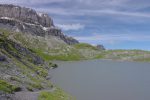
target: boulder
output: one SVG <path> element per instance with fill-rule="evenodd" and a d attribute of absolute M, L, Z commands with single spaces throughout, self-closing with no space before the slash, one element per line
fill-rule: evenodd
<path fill-rule="evenodd" d="M 106 50 L 104 46 L 99 44 L 100 45 L 95 46 L 100 50 Z"/>
<path fill-rule="evenodd" d="M 0 56 L 0 61 L 6 61 L 6 57 L 4 56 Z"/>

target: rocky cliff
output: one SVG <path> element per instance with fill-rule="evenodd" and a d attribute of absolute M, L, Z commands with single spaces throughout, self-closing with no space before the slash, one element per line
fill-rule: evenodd
<path fill-rule="evenodd" d="M 37 13 L 35 10 L 28 8 L 12 5 L 2 5 L 1 3 L 0 8 L 0 27 L 3 28 L 19 32 L 28 33 L 30 34 L 44 37 L 55 36 L 60 39 L 62 39 L 65 43 L 70 44 L 74 44 L 78 43 L 78 41 L 72 38 L 67 36 L 62 33 L 61 29 L 58 28 L 54 26 L 53 21 L 48 15 L 49 14 Z"/>
<path fill-rule="evenodd" d="M 0 8 L 0 17 L 7 17 L 17 19 L 27 23 L 33 23 L 31 24 L 41 25 L 45 27 L 49 27 L 54 26 L 53 23 L 52 19 L 48 16 L 48 14 L 37 13 L 35 10 L 28 8 L 18 6 L 10 5 L 2 5 L 1 3 Z"/>

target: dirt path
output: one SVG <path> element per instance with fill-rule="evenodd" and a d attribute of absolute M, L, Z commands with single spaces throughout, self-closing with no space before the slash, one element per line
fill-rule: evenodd
<path fill-rule="evenodd" d="M 38 100 L 38 97 L 41 91 L 36 91 L 38 92 L 16 92 L 14 96 L 13 100 Z M 50 90 L 41 90 L 43 91 L 52 92 L 56 89 L 54 88 Z"/>
<path fill-rule="evenodd" d="M 16 92 L 14 98 L 14 100 L 37 100 L 38 98 L 39 92 Z"/>

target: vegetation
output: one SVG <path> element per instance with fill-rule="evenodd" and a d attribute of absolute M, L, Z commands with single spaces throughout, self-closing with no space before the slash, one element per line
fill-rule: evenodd
<path fill-rule="evenodd" d="M 79 54 L 79 52 L 74 50 L 62 53 L 63 54 L 60 54 L 58 53 L 62 51 L 59 51 L 56 53 L 52 55 L 51 55 L 49 50 L 49 53 L 44 53 L 44 51 L 38 50 L 32 50 L 38 54 L 36 55 L 38 55 L 43 58 L 43 59 L 47 61 L 54 60 L 70 61 L 75 60 L 81 60 L 83 58 L 82 55 Z M 60 50 L 62 50 L 61 48 Z"/>
<path fill-rule="evenodd" d="M 0 37 L 0 56 L 1 54 L 6 56 L 6 61 L 0 62 L 0 79 L 4 79 L 4 80 L 0 80 L 0 91 L 2 91 L 4 93 L 12 93 L 22 89 L 22 87 L 27 87 L 25 88 L 29 91 L 33 91 L 45 89 L 50 89 L 55 88 L 50 82 L 49 80 L 46 80 L 46 76 L 48 75 L 48 71 L 50 67 L 55 68 L 57 67 L 57 65 L 50 62 L 49 61 L 49 60 L 60 59 L 64 60 L 68 59 L 69 60 L 67 57 L 61 57 L 61 55 L 56 56 L 58 57 L 48 55 L 48 57 L 45 53 L 46 49 L 44 48 L 43 49 L 35 48 L 34 47 L 35 43 L 34 45 L 28 41 L 24 40 L 26 38 L 20 38 L 23 37 L 18 33 L 18 37 L 15 37 L 19 39 L 17 40 L 15 40 L 15 39 L 11 37 L 11 35 L 15 35 L 15 33 L 12 33 L 10 36 L 10 32 L 5 30 L 2 30 L 2 33 Z M 71 98 L 61 90 L 57 89 L 57 90 L 49 94 L 52 96 L 53 100 L 68 100 L 65 98 Z M 34 57 L 34 56 L 38 55 L 42 57 L 42 58 L 46 60 L 45 63 L 37 64 L 35 64 Z M 73 57 L 69 51 L 68 56 L 72 59 L 77 58 L 77 57 L 74 53 Z M 9 79 L 6 79 L 5 78 L 5 75 L 1 75 L 2 71 L 7 71 L 6 76 Z M 49 93 L 41 93 L 41 97 L 39 98 L 43 98 L 43 96 L 45 96 Z M 48 52 L 53 52 L 56 50 L 51 50 Z M 11 83 L 15 83 L 17 86 L 11 84 Z M 37 44 L 43 47 L 45 47 L 41 45 L 42 44 Z M 65 54 L 61 54 L 63 55 L 65 56 Z M 9 74 L 8 76 L 7 74 L 8 72 Z M 7 82 L 6 80 L 10 80 Z M 61 52 L 60 49 L 59 52 Z M 19 86 L 21 87 L 16 87 Z"/>
<path fill-rule="evenodd" d="M 107 50 L 105 51 L 104 51 L 99 54 L 98 54 L 96 58 L 101 59 L 106 59 L 119 60 L 134 61 L 139 61 L 150 62 L 150 51 L 136 50 Z"/>
<path fill-rule="evenodd" d="M 46 75 L 47 77 L 49 68 L 54 68 L 58 67 L 57 65 L 50 62 L 52 60 L 56 60 L 71 61 L 75 60 L 96 59 L 109 59 L 118 60 L 139 61 L 143 61 L 150 62 L 150 52 L 148 51 L 136 50 L 100 50 L 96 48 L 96 47 L 86 43 L 81 43 L 73 45 L 68 45 L 61 43 L 55 47 L 51 47 L 48 39 L 47 41 L 43 38 L 33 37 L 35 36 L 28 38 L 25 34 L 19 33 L 11 33 L 10 35 L 10 32 L 6 30 L 0 30 L 1 34 L 0 35 L 0 55 L 5 55 L 6 59 L 5 63 L 1 62 L 0 63 L 0 79 L 6 79 L 1 74 L 3 70 L 8 71 L 9 75 L 11 75 L 11 76 L 8 80 L 12 81 L 13 82 L 17 84 L 15 85 L 26 87 L 27 90 L 31 91 L 40 90 L 45 88 L 50 89 L 53 87 L 49 80 L 46 80 Z M 68 100 L 73 99 L 61 90 L 59 89 L 54 90 L 56 91 L 50 92 L 44 91 L 40 93 L 39 100 Z M 6 80 L 0 80 L 0 91 L 2 91 L 6 93 L 11 93 L 19 90 L 20 88 L 14 85 L 13 85 Z M 38 59 L 42 58 L 44 61 L 44 63 L 37 64 L 36 65 L 34 56 L 39 57 Z M 13 70 L 16 70 L 14 72 L 19 72 L 14 74 Z"/>
<path fill-rule="evenodd" d="M 11 61 L 3 63 L 4 62 L 0 62 L 0 74 L 2 73 L 1 71 L 8 71 L 11 76 L 10 79 L 11 81 L 16 83 L 21 86 L 27 86 L 25 87 L 29 90 L 41 89 L 46 87 L 47 88 L 51 88 L 51 83 L 47 80 L 45 78 L 48 74 L 49 66 L 48 68 L 44 67 L 46 65 L 37 65 L 34 63 L 34 59 L 35 59 L 33 56 L 37 57 L 35 53 L 30 51 L 30 54 L 28 50 L 28 49 L 21 46 L 18 46 L 18 44 L 10 39 L 9 38 L 9 31 L 0 30 L 2 31 L 2 33 L 0 37 L 0 55 L 1 53 L 4 55 L 8 58 L 12 60 Z M 5 86 L 3 81 L 1 81 L 1 89 L 6 90 L 6 92 L 12 92 L 14 87 L 11 88 L 12 85 L 8 85 L 9 83 L 8 81 L 6 85 L 7 86 Z M 12 70 L 16 70 L 14 75 L 12 71 Z M 2 77 L 5 77 L 3 74 L 0 78 L 5 79 Z M 16 75 L 17 74 L 18 72 L 18 75 Z M 8 87 L 10 88 L 7 88 Z"/>
<path fill-rule="evenodd" d="M 38 100 L 76 100 L 74 99 L 70 96 L 62 91 L 63 90 L 57 89 L 52 92 L 49 92 L 45 91 L 41 92 L 38 98 Z"/>
<path fill-rule="evenodd" d="M 78 43 L 80 44 L 75 44 L 74 47 L 78 49 L 89 49 L 98 50 L 98 48 L 87 43 Z"/>
<path fill-rule="evenodd" d="M 19 90 L 19 87 L 13 85 L 3 80 L 0 80 L 0 91 L 7 93 L 11 93 L 15 91 Z"/>

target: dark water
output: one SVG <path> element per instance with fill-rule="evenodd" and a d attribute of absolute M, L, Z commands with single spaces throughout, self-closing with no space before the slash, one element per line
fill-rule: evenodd
<path fill-rule="evenodd" d="M 52 73 L 52 82 L 63 89 L 64 90 L 74 96 L 78 100 L 150 100 L 150 63 L 145 63 L 125 62 L 110 61 L 102 60 L 94 60 L 92 61 L 71 62 L 58 62 L 59 66 L 57 69 L 52 70 L 51 75 Z"/>

